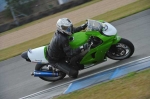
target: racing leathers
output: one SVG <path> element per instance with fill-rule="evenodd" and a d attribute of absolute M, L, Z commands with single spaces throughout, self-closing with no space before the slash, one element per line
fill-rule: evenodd
<path fill-rule="evenodd" d="M 49 45 L 48 46 L 48 60 L 50 64 L 56 68 L 57 68 L 70 76 L 74 78 L 76 78 L 78 74 L 78 70 L 77 70 L 74 68 L 70 66 L 69 65 L 69 64 L 65 62 L 66 57 L 69 58 L 70 58 L 80 53 L 81 51 L 81 49 L 80 48 L 74 49 L 71 48 L 69 44 L 69 40 L 68 35 L 64 34 L 57 30 L 52 39 Z M 76 28 L 73 28 L 72 33 L 75 33 L 80 31 L 86 28 L 86 25 L 83 25 Z"/>

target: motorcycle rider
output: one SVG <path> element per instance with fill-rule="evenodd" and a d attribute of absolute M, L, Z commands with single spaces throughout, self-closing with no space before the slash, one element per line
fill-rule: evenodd
<path fill-rule="evenodd" d="M 85 29 L 87 27 L 87 23 L 84 24 L 76 28 L 74 27 L 73 26 L 72 22 L 67 18 L 62 18 L 58 20 L 56 24 L 57 28 L 57 30 L 54 35 L 49 45 L 48 46 L 48 58 L 49 64 L 56 68 L 57 68 L 67 74 L 71 77 L 73 78 L 77 78 L 78 74 L 78 70 L 74 68 L 67 63 L 66 62 L 65 60 L 67 56 L 67 58 L 71 58 L 76 55 L 77 55 L 88 48 L 89 47 L 88 43 L 85 44 L 79 47 L 80 48 L 72 49 L 69 45 L 69 36 L 73 34 L 74 33 L 78 32 Z"/>

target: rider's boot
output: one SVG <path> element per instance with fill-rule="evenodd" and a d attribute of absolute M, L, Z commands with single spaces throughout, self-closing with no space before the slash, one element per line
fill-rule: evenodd
<path fill-rule="evenodd" d="M 57 68 L 65 73 L 69 75 L 69 77 L 73 78 L 77 78 L 78 76 L 78 70 L 75 69 L 67 64 L 66 62 L 62 61 L 63 62 L 56 63 L 55 67 L 56 65 L 56 69 Z"/>

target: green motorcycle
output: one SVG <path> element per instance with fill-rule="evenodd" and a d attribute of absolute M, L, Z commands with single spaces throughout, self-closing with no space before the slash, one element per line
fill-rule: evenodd
<path fill-rule="evenodd" d="M 78 68 L 78 70 L 82 70 L 101 63 L 105 61 L 107 61 L 107 57 L 114 60 L 122 60 L 130 57 L 134 52 L 134 46 L 129 40 L 122 38 L 121 37 L 117 35 L 117 31 L 116 28 L 109 23 L 102 20 L 96 21 L 98 20 L 94 20 L 88 19 L 87 21 L 88 25 L 86 30 L 85 32 L 81 32 L 75 33 L 71 36 L 69 37 L 70 43 L 70 45 L 73 49 L 78 47 L 86 43 L 89 43 L 89 48 L 78 55 L 72 58 L 73 59 L 66 60 L 67 63 L 74 62 Z M 27 60 L 27 61 L 37 63 L 36 67 L 35 65 L 35 71 L 31 74 L 42 79 L 43 80 L 52 82 L 55 81 L 62 79 L 66 76 L 66 74 L 59 70 L 49 65 L 46 57 L 47 55 L 47 46 L 43 46 L 34 49 L 30 49 L 27 51 L 22 53 L 21 57 Z"/>

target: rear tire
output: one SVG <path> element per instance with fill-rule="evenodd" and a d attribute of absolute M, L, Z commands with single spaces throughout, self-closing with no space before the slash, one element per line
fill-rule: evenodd
<path fill-rule="evenodd" d="M 121 60 L 131 57 L 134 52 L 134 46 L 129 40 L 122 38 L 121 39 L 117 44 L 111 46 L 107 53 L 107 57 L 114 60 Z"/>
<path fill-rule="evenodd" d="M 59 72 L 60 75 L 57 77 L 38 77 L 41 79 L 45 81 L 52 82 L 53 82 L 63 79 L 66 75 L 66 74 L 60 71 Z M 35 70 L 40 71 L 53 71 L 48 69 L 48 65 L 46 64 L 38 64 L 35 66 Z"/>

